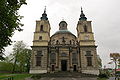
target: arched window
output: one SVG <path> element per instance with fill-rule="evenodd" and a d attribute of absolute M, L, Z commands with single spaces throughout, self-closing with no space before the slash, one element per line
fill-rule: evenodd
<path fill-rule="evenodd" d="M 88 32 L 87 27 L 85 24 L 84 28 L 84 32 Z"/>
<path fill-rule="evenodd" d="M 61 55 L 62 57 L 66 57 L 68 55 L 66 53 L 62 53 Z"/>
<path fill-rule="evenodd" d="M 78 57 L 77 53 L 72 53 L 72 61 L 73 63 L 77 63 L 77 57 Z"/>
<path fill-rule="evenodd" d="M 40 31 L 43 31 L 43 25 L 40 26 Z"/>
<path fill-rule="evenodd" d="M 62 26 L 63 27 L 66 25 L 63 23 Z"/>
<path fill-rule="evenodd" d="M 41 66 L 41 59 L 43 55 L 42 56 L 42 51 L 37 51 L 36 60 L 36 66 Z"/>
<path fill-rule="evenodd" d="M 50 56 L 50 61 L 51 63 L 55 63 L 56 58 L 56 54 L 55 53 L 51 53 Z"/>
<path fill-rule="evenodd" d="M 50 56 L 51 59 L 56 59 L 56 57 L 55 53 L 51 53 Z"/>
<path fill-rule="evenodd" d="M 72 53 L 72 58 L 75 59 L 77 58 L 77 54 L 76 53 Z"/>

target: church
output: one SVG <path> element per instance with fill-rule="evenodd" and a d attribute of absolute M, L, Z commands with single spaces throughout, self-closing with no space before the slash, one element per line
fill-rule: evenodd
<path fill-rule="evenodd" d="M 87 21 L 87 19 L 81 7 L 81 12 L 80 17 L 76 26 L 77 36 L 72 33 L 68 30 L 67 25 L 68 23 L 65 21 L 64 20 L 59 23 L 59 30 L 54 33 L 54 34 L 50 36 L 50 33 L 51 27 L 47 16 L 46 9 L 44 11 L 41 18 L 39 18 L 41 19 L 36 21 L 36 26 L 34 34 L 32 49 L 31 63 L 30 72 L 31 73 L 52 73 L 56 72 L 65 71 L 74 72 L 74 71 L 82 73 L 93 74 L 97 75 L 99 74 L 99 70 L 97 56 L 97 49 L 96 51 L 97 46 L 95 45 L 94 34 L 92 31 L 92 28 L 91 21 Z"/>

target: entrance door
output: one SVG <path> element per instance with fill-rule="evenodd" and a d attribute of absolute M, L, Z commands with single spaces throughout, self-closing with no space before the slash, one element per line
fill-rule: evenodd
<path fill-rule="evenodd" d="M 67 71 L 67 60 L 61 60 L 61 70 L 63 71 Z"/>
<path fill-rule="evenodd" d="M 55 67 L 56 66 L 52 65 L 52 71 L 55 71 Z"/>
<path fill-rule="evenodd" d="M 77 66 L 75 64 L 74 67 L 73 71 L 77 71 Z"/>

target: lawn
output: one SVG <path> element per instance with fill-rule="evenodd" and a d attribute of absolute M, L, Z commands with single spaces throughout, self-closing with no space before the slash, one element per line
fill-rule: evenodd
<path fill-rule="evenodd" d="M 14 80 L 24 80 L 26 78 L 31 76 L 31 74 L 9 74 L 5 73 L 7 74 L 1 74 L 0 72 L 0 80 L 3 80 L 10 77 L 13 77 Z"/>
<path fill-rule="evenodd" d="M 96 80 L 107 80 L 107 78 L 99 78 Z"/>

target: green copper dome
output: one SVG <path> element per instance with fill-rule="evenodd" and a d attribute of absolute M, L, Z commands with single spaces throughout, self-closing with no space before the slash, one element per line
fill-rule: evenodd
<path fill-rule="evenodd" d="M 69 31 L 67 30 L 60 30 L 56 32 L 54 32 L 56 33 L 52 35 L 63 34 L 70 34 L 74 36 L 76 36 Z"/>
<path fill-rule="evenodd" d="M 60 30 L 58 31 L 54 34 L 64 33 L 68 33 L 72 34 L 70 31 L 66 30 Z"/>

